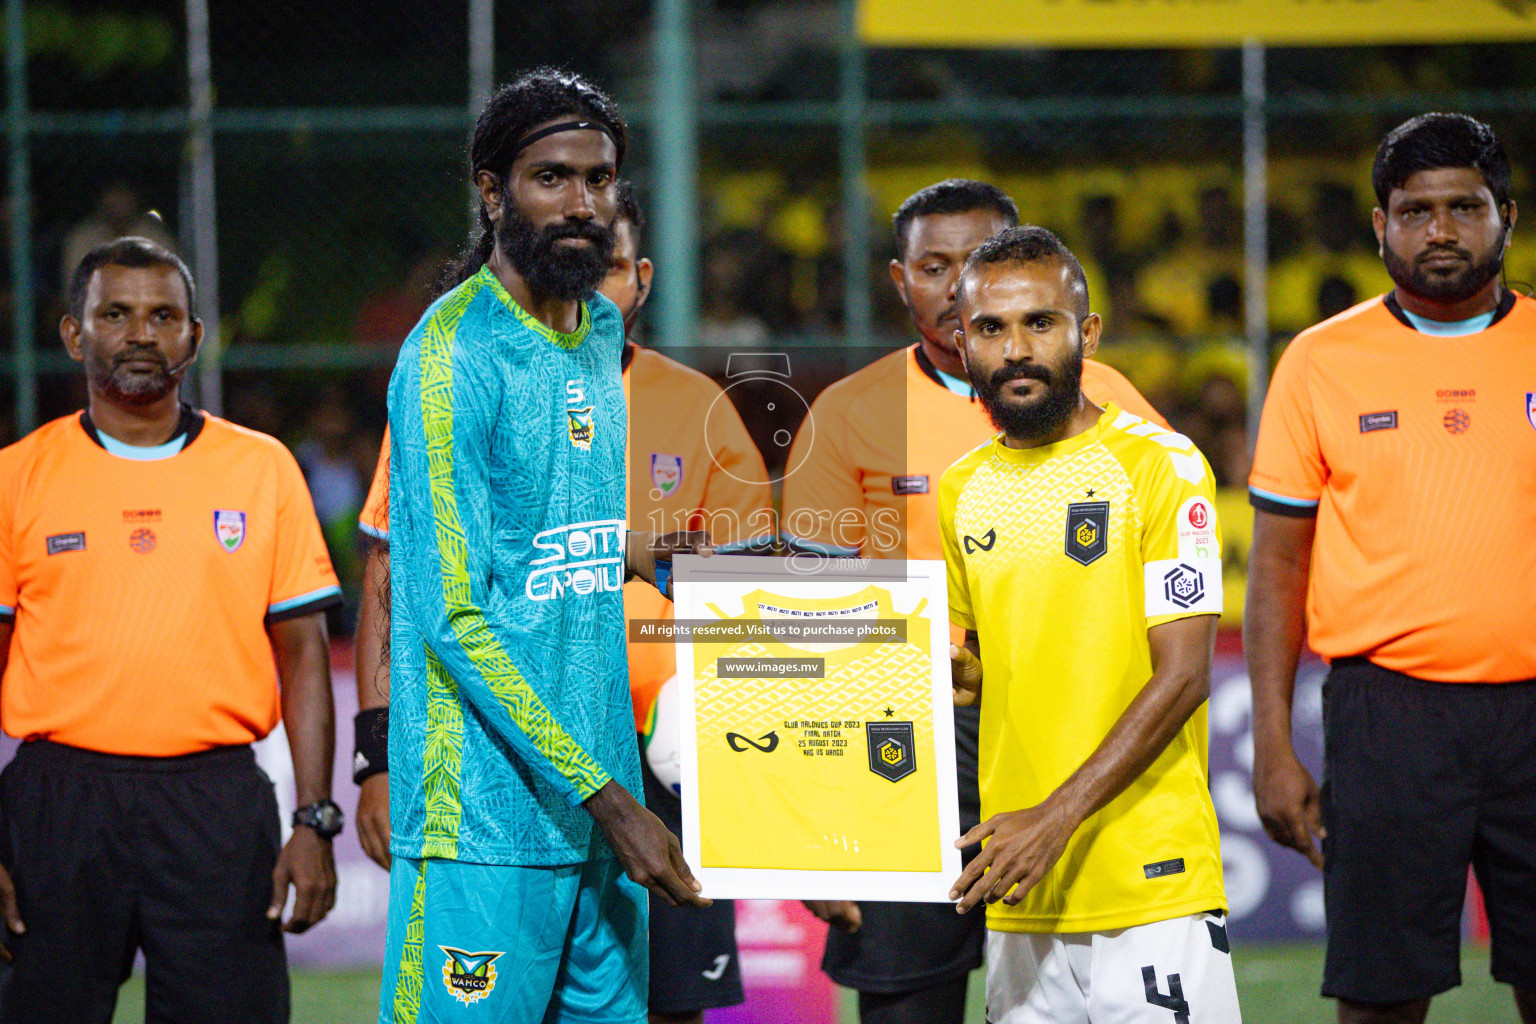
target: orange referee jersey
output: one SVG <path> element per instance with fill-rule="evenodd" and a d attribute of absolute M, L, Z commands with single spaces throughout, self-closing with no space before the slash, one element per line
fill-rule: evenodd
<path fill-rule="evenodd" d="M 628 524 L 633 529 L 659 533 L 708 529 L 714 542 L 728 549 L 773 539 L 775 531 L 771 490 L 763 460 L 729 398 L 709 377 L 654 351 L 629 344 L 624 355 L 623 385 L 628 407 Z M 629 648 L 630 685 L 638 729 L 642 728 L 657 690 L 676 673 L 674 647 L 669 643 L 630 643 Z M 379 539 L 388 539 L 388 433 L 360 521 L 361 530 Z M 626 619 L 671 619 L 674 606 L 651 585 L 635 581 L 624 586 Z"/>
<path fill-rule="evenodd" d="M 53 421 L 0 452 L 0 604 L 15 626 L 0 694 L 0 721 L 6 733 L 120 755 L 173 756 L 260 739 L 276 726 L 280 713 L 278 681 L 266 623 L 318 611 L 341 599 L 304 478 L 290 453 L 276 440 L 207 415 L 191 414 L 188 440 L 178 453 L 145 460 L 112 454 L 88 433 L 88 420 L 77 414 Z"/>
<path fill-rule="evenodd" d="M 1520 296 L 1504 316 L 1479 334 L 1457 337 L 1426 336 L 1399 320 L 1379 296 L 1299 334 L 1280 358 L 1265 405 L 1250 486 L 1252 504 L 1270 513 L 1317 516 L 1307 604 L 1310 646 L 1326 657 L 1364 656 L 1384 668 L 1436 682 L 1497 682 L 1536 678 L 1536 408 L 1536 301 Z"/>
<path fill-rule="evenodd" d="M 829 387 L 818 397 L 796 437 L 787 465 L 795 468 L 784 480 L 782 527 L 788 543 L 829 553 L 887 558 L 943 559 L 937 500 L 938 480 L 946 468 L 998 432 L 980 402 L 949 390 L 921 361 L 916 343 L 884 357 Z M 1167 423 L 1117 370 L 1093 360 L 1084 360 L 1082 391 L 1097 405 L 1112 401 L 1121 408 L 1167 428 Z"/>

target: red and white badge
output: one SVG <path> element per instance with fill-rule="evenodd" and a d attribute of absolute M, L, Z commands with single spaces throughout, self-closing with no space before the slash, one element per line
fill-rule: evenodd
<path fill-rule="evenodd" d="M 1216 513 L 1209 499 L 1202 496 L 1195 496 L 1186 500 L 1180 508 L 1177 517 L 1178 539 L 1178 550 L 1180 559 L 1220 558 L 1220 553 L 1216 535 Z"/>

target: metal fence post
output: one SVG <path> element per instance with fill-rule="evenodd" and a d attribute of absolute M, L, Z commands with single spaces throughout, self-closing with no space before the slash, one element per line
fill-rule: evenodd
<path fill-rule="evenodd" d="M 1267 101 L 1264 44 L 1256 39 L 1247 39 L 1242 48 L 1244 212 L 1245 288 L 1245 320 L 1248 370 L 1247 417 L 1250 451 L 1256 442 L 1269 376 L 1269 328 L 1267 304 L 1268 258 L 1267 227 Z"/>
<path fill-rule="evenodd" d="M 690 0 L 659 0 L 654 9 L 653 48 L 653 154 L 652 194 L 656 215 L 658 279 L 656 341 L 663 347 L 684 347 L 698 344 L 700 259 L 699 250 L 697 160 L 698 102 Z"/>
<path fill-rule="evenodd" d="M 840 168 L 842 188 L 844 318 L 845 343 L 857 347 L 868 347 L 871 338 L 872 322 L 869 270 L 870 238 L 866 189 L 866 149 L 865 126 L 867 100 L 865 54 L 858 30 L 858 0 L 840 0 L 842 31 L 840 46 L 840 101 L 839 106 Z"/>
<path fill-rule="evenodd" d="M 189 106 L 189 149 L 192 222 L 192 262 L 201 298 L 199 304 L 204 333 L 199 359 L 198 385 L 200 406 L 214 415 L 223 415 L 222 356 L 214 154 L 212 121 L 214 89 L 212 78 L 207 0 L 187 0 Z"/>
<path fill-rule="evenodd" d="M 470 0 L 468 16 L 468 80 L 467 107 L 469 126 L 466 145 L 472 144 L 474 127 L 482 107 L 490 97 L 494 82 L 494 0 Z M 469 228 L 472 240 L 478 238 L 481 201 L 476 190 L 470 188 L 469 203 Z"/>
<path fill-rule="evenodd" d="M 13 306 L 12 326 L 16 432 L 18 437 L 30 432 L 37 424 L 37 388 L 35 322 L 32 255 L 32 218 L 30 178 L 30 141 L 27 82 L 27 49 L 24 0 L 6 0 L 6 65 L 8 105 L 9 187 L 12 207 L 9 236 Z"/>

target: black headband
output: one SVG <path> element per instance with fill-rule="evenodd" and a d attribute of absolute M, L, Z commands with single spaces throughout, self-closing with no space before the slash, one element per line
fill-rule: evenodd
<path fill-rule="evenodd" d="M 584 130 L 600 131 L 608 136 L 622 156 L 622 148 L 618 139 L 607 125 L 599 121 L 577 120 L 553 124 L 525 135 L 515 143 L 512 152 L 513 159 L 531 144 L 550 135 L 567 131 Z"/>

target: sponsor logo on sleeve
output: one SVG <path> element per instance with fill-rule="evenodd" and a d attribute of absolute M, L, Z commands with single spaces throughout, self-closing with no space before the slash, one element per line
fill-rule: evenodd
<path fill-rule="evenodd" d="M 447 956 L 442 971 L 444 985 L 453 998 L 467 1006 L 488 997 L 496 986 L 497 973 L 493 963 L 505 953 L 500 951 L 472 952 L 440 945 L 439 949 Z"/>
<path fill-rule="evenodd" d="M 1536 392 L 1527 392 L 1525 396 L 1526 412 L 1527 418 L 1532 427 L 1536 429 Z"/>
<path fill-rule="evenodd" d="M 46 537 L 46 544 L 47 554 L 51 556 L 66 552 L 86 550 L 86 534 L 82 531 L 72 533 L 53 535 Z"/>
<path fill-rule="evenodd" d="M 892 782 L 896 782 L 914 773 L 916 769 L 914 723 L 910 721 L 876 721 L 865 723 L 869 768 L 875 774 Z"/>
<path fill-rule="evenodd" d="M 1144 566 L 1145 600 L 1146 616 L 1221 613 L 1223 601 L 1222 586 L 1222 567 L 1219 557 L 1179 559 L 1148 561 Z"/>
<path fill-rule="evenodd" d="M 234 552 L 241 547 L 246 535 L 246 516 L 243 511 L 229 510 L 214 510 L 214 526 L 216 538 L 226 552 Z"/>
<path fill-rule="evenodd" d="M 893 476 L 892 481 L 892 490 L 894 495 L 908 495 L 927 494 L 930 490 L 930 479 L 928 475 L 909 475 L 905 476 Z"/>
<path fill-rule="evenodd" d="M 1178 551 L 1180 560 L 1215 558 L 1220 557 L 1216 536 L 1216 517 L 1214 508 L 1209 499 L 1202 496 L 1195 496 L 1186 500 L 1181 506 L 1177 515 Z"/>
<path fill-rule="evenodd" d="M 1165 598 L 1172 604 L 1183 609 L 1188 609 L 1198 603 L 1205 595 L 1205 582 L 1203 572 L 1185 563 L 1181 563 L 1163 575 Z"/>
<path fill-rule="evenodd" d="M 653 485 L 663 498 L 669 496 L 680 488 L 683 476 L 683 459 L 679 456 L 660 453 L 651 453 L 651 476 Z"/>
<path fill-rule="evenodd" d="M 1381 430 L 1398 429 L 1398 415 L 1396 410 L 1360 414 L 1359 419 L 1359 432 L 1363 434 Z"/>
<path fill-rule="evenodd" d="M 1078 502 L 1069 504 L 1066 522 L 1065 554 L 1082 565 L 1088 565 L 1107 553 L 1109 526 L 1109 502 Z"/>

